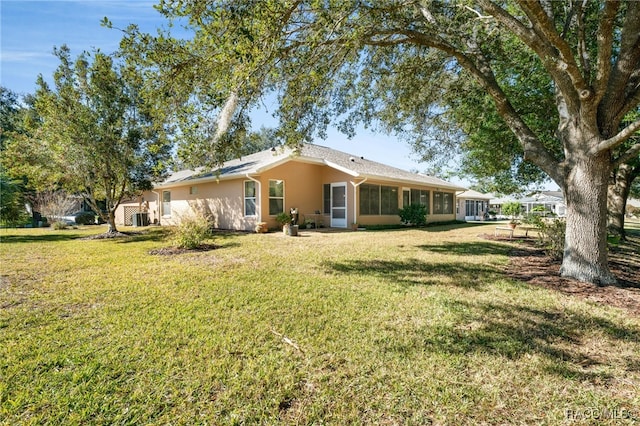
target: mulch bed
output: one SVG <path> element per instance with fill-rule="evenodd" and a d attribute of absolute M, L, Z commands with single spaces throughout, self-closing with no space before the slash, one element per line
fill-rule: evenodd
<path fill-rule="evenodd" d="M 618 248 L 611 248 L 609 255 L 609 268 L 618 279 L 617 285 L 600 286 L 571 279 L 564 278 L 559 275 L 561 261 L 553 259 L 545 255 L 544 251 L 537 247 L 535 238 L 519 238 L 513 241 L 505 237 L 486 235 L 480 237 L 490 240 L 511 242 L 513 246 L 509 254 L 510 260 L 507 270 L 507 276 L 534 285 L 543 287 L 598 303 L 625 309 L 634 315 L 640 316 L 640 254 L 638 242 L 632 241 Z"/>
<path fill-rule="evenodd" d="M 119 231 L 115 232 L 107 232 L 89 236 L 83 238 L 80 240 L 98 240 L 107 239 L 124 238 L 139 235 L 142 233 L 138 232 L 124 232 Z"/>
<path fill-rule="evenodd" d="M 158 255 L 169 256 L 183 254 L 185 253 L 202 252 L 210 251 L 219 248 L 219 246 L 212 244 L 202 244 L 197 247 L 192 249 L 181 248 L 175 247 L 167 247 L 151 250 L 150 249 L 149 254 L 154 255 Z"/>

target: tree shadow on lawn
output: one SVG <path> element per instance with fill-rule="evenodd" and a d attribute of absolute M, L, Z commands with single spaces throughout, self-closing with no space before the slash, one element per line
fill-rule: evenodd
<path fill-rule="evenodd" d="M 118 241 L 116 242 L 125 244 L 149 241 L 154 242 L 158 242 L 169 241 L 172 236 L 172 228 L 159 228 L 153 228 L 140 231 L 129 232 L 127 236 L 116 240 Z M 208 239 L 219 240 L 226 240 L 241 236 L 248 235 L 248 232 L 241 232 L 217 230 L 212 230 L 212 236 Z"/>
<path fill-rule="evenodd" d="M 519 304 L 496 302 L 471 302 L 455 300 L 450 302 L 454 311 L 461 312 L 459 320 L 447 327 L 416 329 L 410 338 L 381 338 L 378 342 L 383 352 L 399 352 L 404 354 L 430 352 L 458 355 L 476 354 L 488 354 L 515 360 L 526 356 L 539 355 L 549 362 L 544 363 L 544 370 L 571 380 L 607 381 L 614 377 L 597 366 L 623 364 L 627 372 L 640 372 L 640 364 L 631 351 L 627 351 L 621 355 L 617 348 L 626 343 L 639 343 L 640 332 L 637 328 L 625 327 L 601 317 L 565 309 L 542 310 Z M 610 359 L 610 354 L 589 347 L 589 337 L 601 342 L 601 334 L 610 340 L 611 344 L 606 346 L 615 357 L 623 357 L 622 362 Z"/>
<path fill-rule="evenodd" d="M 23 243 L 57 242 L 75 240 L 84 238 L 86 235 L 77 234 L 72 231 L 61 231 L 57 233 L 33 235 L 4 235 L 0 236 L 0 244 Z"/>
<path fill-rule="evenodd" d="M 459 255 L 507 255 L 510 249 L 507 245 L 484 241 L 480 241 L 478 242 L 446 242 L 435 245 L 430 245 L 426 244 L 416 246 L 417 248 L 432 252 Z"/>
<path fill-rule="evenodd" d="M 334 272 L 345 274 L 362 275 L 369 276 L 405 286 L 450 284 L 464 288 L 481 289 L 501 276 L 501 271 L 496 266 L 463 263 L 459 262 L 443 263 L 427 263 L 417 259 L 395 260 L 361 259 L 354 259 L 337 262 L 324 262 L 324 266 Z"/>
<path fill-rule="evenodd" d="M 443 223 L 433 222 L 421 227 L 397 225 L 382 226 L 378 227 L 374 225 L 372 226 L 365 226 L 367 232 L 402 232 L 410 230 L 430 233 L 447 232 L 452 230 L 478 227 L 486 225 L 488 223 L 476 222 L 478 223 L 470 222 L 459 222 L 455 222 Z"/>
<path fill-rule="evenodd" d="M 151 241 L 152 242 L 160 242 L 165 240 L 170 237 L 170 230 L 163 228 L 152 228 L 154 229 L 149 229 L 138 231 L 127 232 L 126 235 L 121 238 L 117 238 L 116 241 L 123 244 Z"/>

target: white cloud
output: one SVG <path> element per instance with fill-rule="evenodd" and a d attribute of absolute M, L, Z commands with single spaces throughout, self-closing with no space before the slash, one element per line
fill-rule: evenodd
<path fill-rule="evenodd" d="M 52 56 L 51 52 L 25 51 L 17 51 L 7 50 L 3 49 L 0 56 L 2 63 L 17 62 L 21 63 L 24 62 L 32 62 L 36 60 L 48 59 Z"/>

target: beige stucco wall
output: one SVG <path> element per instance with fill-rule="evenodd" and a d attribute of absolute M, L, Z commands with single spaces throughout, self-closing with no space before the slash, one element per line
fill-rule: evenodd
<path fill-rule="evenodd" d="M 244 217 L 244 183 L 248 178 L 188 184 L 171 188 L 160 189 L 156 191 L 161 198 L 163 191 L 171 191 L 171 215 L 160 214 L 162 209 L 156 202 L 158 194 L 150 192 L 143 194 L 144 200 L 149 202 L 149 211 L 151 222 L 158 221 L 164 225 L 173 225 L 178 223 L 181 217 L 198 209 L 211 216 L 215 227 L 223 229 L 232 229 L 253 231 L 258 221 L 267 222 L 267 226 L 272 229 L 278 228 L 274 216 L 269 214 L 269 180 L 284 180 L 284 203 L 285 213 L 294 207 L 298 209 L 301 224 L 306 218 L 330 227 L 330 215 L 316 215 L 315 211 L 323 212 L 323 185 L 342 182 L 346 184 L 347 194 L 347 226 L 354 222 L 354 208 L 357 215 L 356 222 L 361 225 L 400 224 L 399 215 L 371 215 L 359 216 L 359 199 L 354 199 L 354 194 L 360 193 L 355 186 L 364 180 L 326 166 L 296 161 L 291 161 L 252 177 L 260 182 L 258 202 L 259 215 Z M 421 189 L 430 191 L 430 206 L 433 211 L 433 193 L 437 188 L 421 185 L 410 185 L 373 180 L 366 180 L 367 184 L 393 186 L 398 188 L 398 206 L 402 207 L 402 190 L 406 188 L 413 189 Z M 429 214 L 428 222 L 455 220 L 455 191 L 440 190 L 454 194 L 454 210 L 453 214 L 439 215 Z M 122 205 L 116 213 L 117 224 L 124 224 L 124 206 L 139 206 L 139 200 L 133 200 Z"/>
<path fill-rule="evenodd" d="M 323 200 L 322 198 L 323 172 L 326 167 L 314 164 L 291 161 L 267 171 L 258 177 L 261 183 L 261 204 L 262 221 L 267 222 L 269 228 L 276 228 L 275 215 L 269 215 L 269 180 L 284 180 L 284 204 L 285 212 L 289 212 L 291 208 L 296 208 L 299 213 L 299 220 L 313 219 L 315 210 L 322 211 Z"/>
<path fill-rule="evenodd" d="M 125 224 L 125 211 L 125 207 L 130 207 L 135 208 L 136 211 L 144 211 L 145 208 L 143 203 L 148 203 L 148 208 L 146 208 L 149 215 L 150 223 L 157 223 L 159 216 L 158 217 L 157 196 L 153 193 L 149 191 L 143 193 L 141 196 L 121 202 L 115 213 L 115 218 L 116 224 L 121 226 Z"/>
<path fill-rule="evenodd" d="M 198 212 L 202 213 L 211 218 L 214 226 L 221 229 L 254 230 L 258 220 L 255 216 L 244 216 L 244 202 L 243 185 L 244 179 L 226 181 L 197 183 L 189 185 L 164 189 L 158 192 L 171 191 L 171 213 L 163 212 L 161 219 L 163 225 L 176 225 L 182 217 Z"/>

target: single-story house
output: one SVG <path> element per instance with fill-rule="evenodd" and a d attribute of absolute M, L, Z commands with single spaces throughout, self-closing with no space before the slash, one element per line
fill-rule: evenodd
<path fill-rule="evenodd" d="M 634 216 L 637 216 L 636 212 L 640 212 L 640 199 L 629 198 L 627 201 L 626 216 L 630 218 Z"/>
<path fill-rule="evenodd" d="M 456 192 L 466 189 L 434 177 L 406 171 L 319 145 L 305 144 L 296 150 L 286 147 L 267 150 L 227 162 L 217 170 L 185 170 L 174 173 L 138 199 L 123 203 L 117 210 L 115 223 L 129 225 L 137 212 L 147 212 L 151 223 L 174 225 L 191 210 L 200 209 L 211 216 L 216 228 L 253 231 L 258 223 L 265 222 L 269 228 L 277 228 L 276 215 L 296 209 L 299 215 L 299 222 L 309 221 L 325 227 L 346 228 L 355 223 L 362 225 L 399 224 L 398 208 L 414 203 L 427 205 L 429 222 L 450 221 L 456 218 Z"/>
<path fill-rule="evenodd" d="M 535 193 L 528 197 L 519 200 L 524 207 L 524 213 L 532 213 L 537 208 L 544 208 L 545 211 L 551 212 L 557 216 L 562 217 L 566 216 L 566 205 L 562 191 L 540 191 L 542 192 Z"/>
<path fill-rule="evenodd" d="M 490 208 L 498 213 L 498 218 L 508 218 L 502 214 L 502 205 L 506 203 L 515 201 L 521 203 L 522 213 L 527 214 L 536 211 L 535 209 L 543 207 L 545 211 L 550 212 L 557 216 L 562 217 L 566 216 L 566 206 L 562 191 L 540 191 L 521 198 L 508 197 L 502 198 L 492 198 L 490 201 Z"/>
<path fill-rule="evenodd" d="M 483 194 L 474 190 L 467 190 L 457 194 L 457 212 L 456 216 L 457 220 L 466 221 L 484 220 L 486 214 L 488 214 L 489 208 L 489 203 L 493 196 L 489 194 Z"/>

